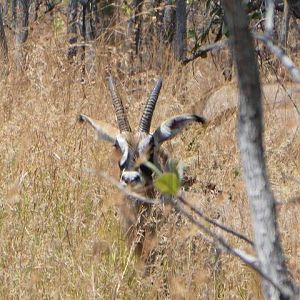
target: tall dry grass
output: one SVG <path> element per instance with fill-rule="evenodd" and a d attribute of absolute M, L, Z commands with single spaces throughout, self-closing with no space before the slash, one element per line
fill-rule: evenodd
<path fill-rule="evenodd" d="M 112 176 L 118 177 L 118 170 L 109 145 L 94 141 L 92 132 L 77 122 L 78 113 L 85 113 L 114 124 L 114 116 L 104 77 L 104 69 L 108 64 L 112 65 L 116 76 L 116 62 L 120 57 L 120 52 L 109 51 L 100 40 L 97 44 L 96 78 L 82 78 L 80 64 L 70 65 L 65 59 L 66 47 L 64 30 L 58 32 L 50 25 L 34 28 L 27 45 L 27 69 L 22 73 L 17 74 L 12 67 L 9 77 L 1 82 L 0 97 L 0 219 L 0 299 L 220 299 L 261 299 L 258 275 L 235 258 L 222 253 L 208 242 L 197 229 L 181 217 L 165 210 L 167 222 L 159 229 L 156 241 L 148 241 L 158 249 L 151 273 L 145 276 L 144 266 L 127 248 L 119 226 L 117 206 L 122 200 L 116 190 L 103 178 L 99 178 L 87 170 L 102 169 Z M 167 144 L 166 148 L 175 158 L 195 161 L 188 174 L 195 181 L 187 193 L 187 199 L 203 210 L 205 214 L 251 237 L 251 227 L 247 201 L 242 180 L 235 136 L 235 115 L 230 115 L 217 126 L 211 125 L 204 130 L 195 125 Z M 164 65 L 163 75 L 156 69 L 151 69 L 135 76 L 127 77 L 119 73 L 119 87 L 128 111 L 129 119 L 136 125 L 153 78 L 160 75 L 164 76 L 164 84 L 152 125 L 157 126 L 165 118 L 178 113 L 187 112 L 208 92 L 224 84 L 221 76 L 210 59 L 200 60 L 183 69 L 170 59 L 171 68 Z M 298 140 L 286 143 L 276 137 L 276 129 L 279 125 L 271 115 L 267 115 L 266 146 L 271 181 L 277 196 L 284 199 L 297 195 L 300 185 L 289 179 L 299 177 L 299 153 Z M 281 231 L 285 250 L 293 276 L 299 281 L 300 271 L 298 233 L 300 228 L 297 205 L 287 205 L 279 208 Z M 252 253 L 250 248 L 234 238 L 225 236 L 236 246 Z"/>

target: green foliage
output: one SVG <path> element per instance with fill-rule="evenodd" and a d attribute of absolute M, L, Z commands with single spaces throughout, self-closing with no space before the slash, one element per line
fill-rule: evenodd
<path fill-rule="evenodd" d="M 165 172 L 167 173 L 164 173 L 155 180 L 154 184 L 157 189 L 162 193 L 167 194 L 174 196 L 176 195 L 180 188 L 180 180 L 178 174 L 170 172 Z"/>
<path fill-rule="evenodd" d="M 174 160 L 170 160 L 168 163 L 167 168 L 168 172 L 166 172 L 162 173 L 154 164 L 148 161 L 144 163 L 148 168 L 149 168 L 158 176 L 154 182 L 154 185 L 157 190 L 161 193 L 170 195 L 175 196 L 179 190 L 181 186 L 181 181 L 182 167 L 180 163 Z"/>
<path fill-rule="evenodd" d="M 129 17 L 129 16 L 133 15 L 134 11 L 134 10 L 128 3 L 124 2 L 121 7 L 124 14 Z"/>

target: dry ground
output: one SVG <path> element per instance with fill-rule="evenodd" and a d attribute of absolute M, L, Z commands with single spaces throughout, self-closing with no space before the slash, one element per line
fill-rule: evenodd
<path fill-rule="evenodd" d="M 179 221 L 173 214 L 167 214 L 168 221 L 158 233 L 157 240 L 153 242 L 161 251 L 156 260 L 155 267 L 150 275 L 144 276 L 144 266 L 129 253 L 121 233 L 115 204 L 121 201 L 117 191 L 107 181 L 92 174 L 87 170 L 100 169 L 115 177 L 119 174 L 109 145 L 94 141 L 92 131 L 77 122 L 78 113 L 84 113 L 114 124 L 112 107 L 104 79 L 104 69 L 110 58 L 105 55 L 104 49 L 100 44 L 97 53 L 98 58 L 96 79 L 81 81 L 80 68 L 75 64 L 70 66 L 64 57 L 66 48 L 64 36 L 49 32 L 46 41 L 35 37 L 30 39 L 27 46 L 29 53 L 26 72 L 18 75 L 13 69 L 7 79 L 1 82 L 0 97 L 0 262 L 0 299 L 240 299 L 261 299 L 259 280 L 255 273 L 237 259 L 221 253 L 206 241 L 196 228 L 183 219 Z M 188 175 L 196 181 L 188 190 L 187 199 L 199 207 L 209 216 L 251 237 L 251 229 L 248 205 L 243 185 L 235 137 L 235 114 L 230 114 L 220 121 L 205 128 L 194 125 L 165 147 L 175 158 L 193 162 Z M 153 122 L 153 128 L 168 116 L 190 111 L 195 104 L 205 100 L 205 95 L 223 85 L 223 80 L 210 59 L 197 62 L 182 69 L 174 63 L 169 73 L 164 75 L 164 84 Z M 278 135 L 278 120 L 272 110 L 266 115 L 266 151 L 271 182 L 277 197 L 284 200 L 298 195 L 299 184 L 290 178 L 299 178 L 299 141 L 297 132 L 291 138 L 288 127 Z M 292 275 L 297 282 L 300 278 L 299 218 L 299 206 L 294 204 L 279 207 L 281 235 Z M 136 78 L 120 78 L 120 90 L 129 112 L 130 120 L 136 125 L 141 109 L 158 71 L 149 71 L 140 76 L 140 84 L 136 85 Z M 250 247 L 234 238 L 227 238 L 235 246 L 254 254 Z M 270 76 L 264 80 L 273 81 Z"/>

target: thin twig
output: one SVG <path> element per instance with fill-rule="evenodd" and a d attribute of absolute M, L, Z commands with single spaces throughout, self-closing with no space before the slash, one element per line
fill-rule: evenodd
<path fill-rule="evenodd" d="M 282 291 L 278 284 L 273 281 L 269 276 L 269 275 L 264 273 L 257 264 L 257 260 L 252 258 L 252 257 L 247 255 L 239 250 L 232 248 L 222 236 L 220 236 L 213 232 L 208 228 L 200 222 L 196 220 L 196 219 L 174 200 L 172 202 L 175 207 L 177 208 L 180 213 L 189 219 L 191 223 L 195 225 L 209 236 L 213 238 L 214 241 L 219 244 L 229 253 L 237 257 L 243 262 L 247 265 L 254 269 L 259 275 L 269 282 L 283 295 L 284 295 L 284 291 Z"/>
<path fill-rule="evenodd" d="M 198 209 L 189 203 L 182 197 L 178 197 L 177 199 L 189 208 L 200 217 L 204 219 L 207 222 L 223 230 L 228 233 L 233 235 L 245 241 L 254 247 L 254 243 L 249 239 L 245 236 L 227 227 L 222 224 L 211 219 L 206 216 Z"/>
<path fill-rule="evenodd" d="M 147 204 L 151 204 L 154 205 L 159 203 L 159 201 L 146 197 L 143 196 L 129 189 L 111 176 L 105 172 L 89 169 L 84 170 L 88 173 L 90 173 L 103 178 L 119 189 L 121 192 L 127 196 L 129 200 L 143 203 Z"/>
<path fill-rule="evenodd" d="M 227 40 L 222 40 L 212 44 L 206 45 L 197 49 L 197 51 L 190 57 L 188 57 L 182 60 L 182 64 L 185 65 L 199 57 L 206 55 L 210 51 L 222 49 L 228 46 L 228 40 L 226 39 Z"/>

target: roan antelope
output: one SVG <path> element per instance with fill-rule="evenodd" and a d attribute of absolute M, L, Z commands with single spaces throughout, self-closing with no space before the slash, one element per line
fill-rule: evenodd
<path fill-rule="evenodd" d="M 118 151 L 121 157 L 119 161 L 120 175 L 120 182 L 125 185 L 135 189 L 142 190 L 145 196 L 150 197 L 154 197 L 153 182 L 154 172 L 144 162 L 149 161 L 159 169 L 164 171 L 164 165 L 160 163 L 161 157 L 166 164 L 168 156 L 159 148 L 163 142 L 171 139 L 183 128 L 189 123 L 194 122 L 205 123 L 205 118 L 197 115 L 186 114 L 173 117 L 164 122 L 150 135 L 151 122 L 156 103 L 162 86 L 162 79 L 158 80 L 146 103 L 137 131 L 132 131 L 125 113 L 124 107 L 116 89 L 114 81 L 110 74 L 108 77 L 108 86 L 111 94 L 117 122 L 119 130 L 101 121 L 97 121 L 85 115 L 80 115 L 80 121 L 87 122 L 95 131 L 98 139 L 110 142 Z M 127 235 L 130 241 L 136 241 L 136 253 L 142 254 L 143 242 L 147 233 L 145 229 L 145 223 L 151 209 L 151 205 L 145 205 L 131 199 L 127 199 L 121 209 L 120 216 L 123 220 L 122 224 Z"/>

